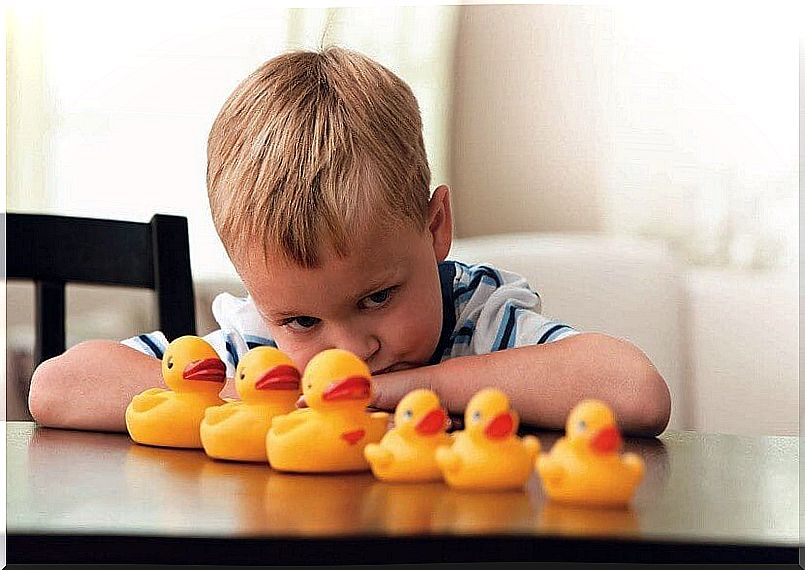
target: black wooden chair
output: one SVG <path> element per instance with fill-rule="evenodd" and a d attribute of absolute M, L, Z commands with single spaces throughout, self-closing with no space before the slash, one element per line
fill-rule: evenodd
<path fill-rule="evenodd" d="M 126 286 L 153 289 L 156 293 L 159 326 L 169 340 L 185 334 L 195 334 L 195 306 L 191 272 L 187 220 L 182 216 L 154 215 L 149 223 L 31 214 L 9 213 L 3 216 L 6 228 L 7 279 L 33 280 L 35 284 L 35 331 L 34 366 L 65 351 L 65 284 L 69 282 Z"/>

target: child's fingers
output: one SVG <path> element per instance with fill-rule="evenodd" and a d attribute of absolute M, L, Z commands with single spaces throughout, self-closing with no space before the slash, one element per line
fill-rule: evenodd
<path fill-rule="evenodd" d="M 373 377 L 373 396 L 371 405 L 382 410 L 393 410 L 402 398 L 407 394 L 415 389 L 424 388 L 431 389 L 429 376 L 420 372 L 404 371 L 399 371 L 380 375 Z"/>

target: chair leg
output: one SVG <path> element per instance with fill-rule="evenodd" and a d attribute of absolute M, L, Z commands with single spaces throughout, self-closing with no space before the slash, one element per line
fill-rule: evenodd
<path fill-rule="evenodd" d="M 190 265 L 187 219 L 181 217 L 156 214 L 150 221 L 154 263 L 154 277 L 160 328 L 170 342 L 181 335 L 196 334 L 194 293 Z"/>
<path fill-rule="evenodd" d="M 50 282 L 38 281 L 35 288 L 36 332 L 36 340 L 34 354 L 35 367 L 45 360 L 61 354 L 65 349 L 65 282 Z"/>

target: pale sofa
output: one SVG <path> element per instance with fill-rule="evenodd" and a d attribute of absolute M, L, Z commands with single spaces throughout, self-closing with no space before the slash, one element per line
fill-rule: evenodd
<path fill-rule="evenodd" d="M 457 240 L 450 255 L 469 262 L 488 262 L 523 274 L 543 298 L 543 312 L 565 320 L 581 330 L 600 331 L 628 339 L 647 353 L 665 378 L 673 395 L 670 428 L 744 434 L 798 435 L 801 417 L 799 410 L 798 281 L 796 271 L 756 272 L 688 267 L 676 259 L 661 243 L 632 239 L 620 239 L 591 235 L 512 234 Z"/>

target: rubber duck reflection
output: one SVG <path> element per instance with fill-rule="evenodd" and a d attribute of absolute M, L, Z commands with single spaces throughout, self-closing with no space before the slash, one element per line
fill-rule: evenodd
<path fill-rule="evenodd" d="M 203 466 L 210 461 L 203 453 L 195 450 L 184 450 L 130 445 L 125 460 L 123 471 L 126 483 L 125 496 L 121 498 L 127 506 L 127 514 L 131 520 L 144 528 L 157 528 L 165 526 L 172 529 L 183 530 L 190 529 L 199 530 L 199 522 L 204 520 L 204 515 L 196 510 L 190 511 L 185 508 L 187 504 L 204 505 L 204 490 L 201 483 Z"/>
<path fill-rule="evenodd" d="M 265 524 L 270 528 L 292 533 L 339 534 L 353 530 L 364 531 L 371 529 L 367 526 L 365 510 L 367 493 L 374 481 L 371 474 L 288 474 L 273 471 L 265 484 L 264 497 Z"/>
<path fill-rule="evenodd" d="M 214 525 L 238 533 L 253 535 L 267 531 L 276 531 L 276 528 L 266 529 L 265 503 L 266 497 L 265 489 L 268 479 L 275 474 L 264 464 L 254 463 L 240 463 L 206 460 L 202 470 L 202 489 L 205 509 L 211 513 L 210 517 Z"/>
<path fill-rule="evenodd" d="M 542 509 L 539 513 L 538 522 L 539 529 L 546 532 L 565 535 L 606 536 L 619 536 L 636 534 L 640 527 L 638 514 L 632 509 L 620 507 L 610 508 L 590 507 L 546 501 Z"/>
<path fill-rule="evenodd" d="M 404 534 L 428 532 L 432 529 L 435 512 L 435 507 L 449 490 L 442 482 L 421 483 L 414 485 L 380 482 L 375 482 L 369 490 L 366 502 L 367 506 L 365 511 L 368 521 L 372 528 L 376 528 L 391 534 Z"/>
<path fill-rule="evenodd" d="M 433 531 L 446 531 L 498 533 L 515 532 L 533 529 L 537 522 L 537 509 L 531 493 L 520 490 L 480 492 L 476 490 L 468 491 L 448 489 L 434 506 Z"/>

